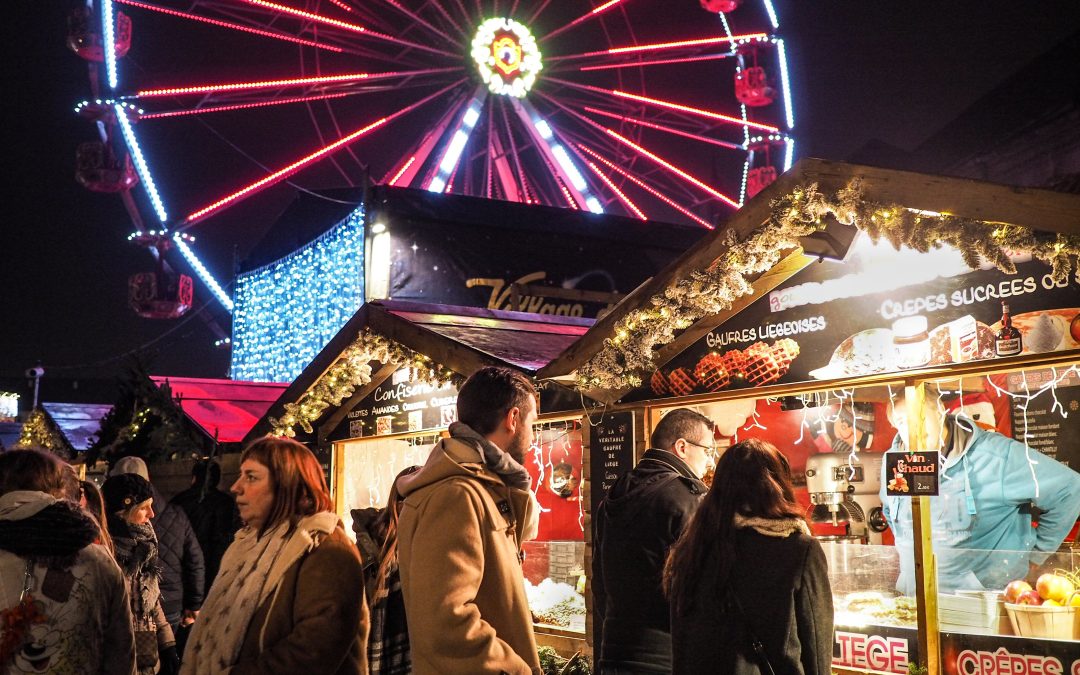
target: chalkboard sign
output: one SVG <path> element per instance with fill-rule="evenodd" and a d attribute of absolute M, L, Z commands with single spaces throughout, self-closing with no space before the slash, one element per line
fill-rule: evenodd
<path fill-rule="evenodd" d="M 617 412 L 603 415 L 600 421 L 590 426 L 590 447 L 591 513 L 595 513 L 601 501 L 618 478 L 633 467 L 634 455 L 634 412 Z"/>
<path fill-rule="evenodd" d="M 1019 441 L 1076 471 L 1080 471 L 1080 379 L 1074 373 L 1067 373 L 1063 376 L 1048 369 L 1009 374 L 1007 383 L 1010 391 L 1020 395 L 1012 400 L 1012 421 L 1013 437 Z M 1027 402 L 1025 396 L 1044 390 Z"/>

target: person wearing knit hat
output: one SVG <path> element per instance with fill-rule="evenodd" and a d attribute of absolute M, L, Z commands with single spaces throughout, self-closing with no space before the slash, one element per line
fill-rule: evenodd
<path fill-rule="evenodd" d="M 140 505 L 153 499 L 153 493 L 149 481 L 136 473 L 123 473 L 108 478 L 102 488 L 103 495 L 105 502 L 107 519 L 118 517 Z"/>
<path fill-rule="evenodd" d="M 171 504 L 151 485 L 154 512 L 151 523 L 158 541 L 162 571 L 160 581 L 162 604 L 166 617 L 177 639 L 178 652 L 182 653 L 190 625 L 194 623 L 204 600 L 205 582 L 205 561 L 202 549 L 186 513 L 179 506 Z M 145 460 L 136 456 L 125 456 L 116 461 L 110 472 L 110 476 L 126 474 L 138 475 L 149 481 L 149 473 Z"/>
<path fill-rule="evenodd" d="M 172 629 L 163 610 L 159 580 L 162 568 L 158 553 L 158 541 L 150 521 L 153 516 L 153 493 L 150 482 L 134 473 L 115 475 L 106 480 L 102 488 L 106 509 L 106 518 L 115 549 L 115 556 L 127 583 L 135 636 L 136 663 L 138 675 L 153 675 L 156 671 L 166 675 L 175 675 L 179 668 L 179 658 Z"/>

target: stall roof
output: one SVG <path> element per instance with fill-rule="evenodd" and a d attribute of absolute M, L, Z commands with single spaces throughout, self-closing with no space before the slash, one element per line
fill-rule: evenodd
<path fill-rule="evenodd" d="M 240 442 L 286 388 L 288 384 L 238 381 L 233 380 L 158 376 L 151 376 L 151 380 L 159 387 L 167 383 L 173 395 L 186 415 L 210 437 L 224 443 Z"/>
<path fill-rule="evenodd" d="M 653 297 L 717 263 L 730 247 L 729 232 L 741 241 L 772 218 L 773 202 L 808 184 L 815 183 L 823 194 L 835 194 L 858 178 L 864 201 L 885 204 L 900 204 L 910 209 L 946 214 L 988 222 L 1011 223 L 1050 233 L 1080 234 L 1080 196 L 1045 190 L 996 184 L 962 178 L 947 177 L 808 158 L 797 163 L 722 224 L 660 272 L 642 284 L 593 325 L 588 332 L 537 373 L 541 378 L 568 379 L 604 347 L 619 322 L 631 313 L 648 307 Z M 770 270 L 746 277 L 753 286 L 753 293 L 738 299 L 728 311 L 701 318 L 668 343 L 657 347 L 656 362 L 659 366 L 817 259 L 803 255 L 799 247 L 785 253 Z M 616 392 L 591 392 L 596 398 L 610 401 L 619 399 L 628 389 Z"/>
<path fill-rule="evenodd" d="M 80 452 L 87 450 L 91 443 L 91 438 L 97 434 L 100 428 L 100 421 L 112 408 L 112 404 L 60 403 L 42 402 L 42 408 L 69 444 L 73 450 Z"/>
<path fill-rule="evenodd" d="M 316 383 L 364 329 L 391 340 L 465 376 L 484 366 L 508 366 L 532 375 L 564 351 L 589 330 L 594 319 L 387 300 L 366 303 L 269 408 L 247 435 L 249 440 L 270 432 L 269 418 L 280 416 L 286 403 L 295 402 Z M 390 375 L 390 370 L 374 373 L 371 382 L 319 423 L 323 428 L 333 428 L 353 405 Z"/>

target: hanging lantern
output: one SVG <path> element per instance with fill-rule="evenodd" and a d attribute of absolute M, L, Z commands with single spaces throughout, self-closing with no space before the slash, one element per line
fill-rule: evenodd
<path fill-rule="evenodd" d="M 104 60 L 103 38 L 99 15 L 89 7 L 81 6 L 71 11 L 68 16 L 68 27 L 67 44 L 70 49 L 85 60 L 100 62 Z M 115 10 L 114 50 L 117 57 L 122 57 L 128 52 L 131 42 L 131 19 L 122 13 Z"/>
<path fill-rule="evenodd" d="M 700 0 L 701 7 L 711 13 L 719 13 L 717 12 L 727 13 L 731 12 L 738 8 L 741 4 L 743 0 Z"/>
<path fill-rule="evenodd" d="M 113 193 L 127 191 L 138 182 L 137 174 L 128 155 L 121 160 L 114 155 L 105 144 L 99 141 L 80 143 L 76 152 L 76 180 L 86 188 L 96 192 Z"/>
<path fill-rule="evenodd" d="M 735 75 L 735 95 L 740 102 L 751 107 L 759 107 L 771 104 L 775 98 L 776 91 L 769 86 L 766 72 L 764 68 L 757 65 L 739 70 Z"/>

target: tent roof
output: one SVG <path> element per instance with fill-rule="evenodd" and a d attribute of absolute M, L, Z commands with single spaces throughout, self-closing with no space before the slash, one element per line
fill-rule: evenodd
<path fill-rule="evenodd" d="M 151 380 L 159 386 L 168 383 L 173 395 L 186 415 L 209 436 L 223 443 L 240 442 L 286 388 L 287 384 L 275 383 L 249 382 L 221 379 L 151 376 Z"/>
<path fill-rule="evenodd" d="M 112 404 L 62 403 L 42 402 L 42 408 L 59 430 L 72 449 L 80 452 L 88 449 L 92 437 L 96 435 L 100 428 L 100 421 L 112 408 Z"/>
<path fill-rule="evenodd" d="M 595 320 L 591 319 L 400 301 L 378 301 L 364 304 L 350 320 L 271 406 L 248 434 L 249 440 L 270 431 L 269 417 L 281 416 L 286 403 L 295 402 L 308 391 L 365 329 L 382 336 L 425 356 L 463 376 L 489 365 L 512 367 L 530 375 L 534 374 L 585 334 Z M 340 421 L 340 417 L 391 374 L 393 369 L 384 368 L 373 373 L 371 382 L 358 390 L 334 412 L 319 421 L 319 426 L 331 429 Z"/>

